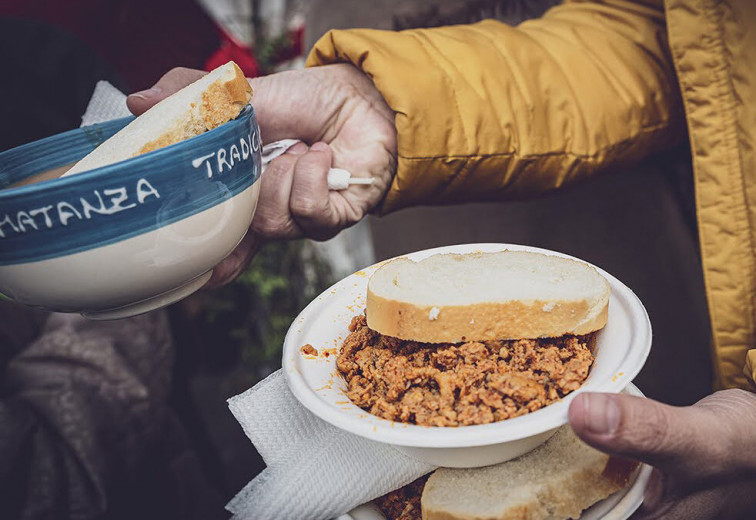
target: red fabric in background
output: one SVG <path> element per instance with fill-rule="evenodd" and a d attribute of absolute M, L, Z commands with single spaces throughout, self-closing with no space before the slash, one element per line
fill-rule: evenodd
<path fill-rule="evenodd" d="M 130 91 L 135 91 L 150 87 L 166 72 L 175 66 L 181 66 L 202 69 L 208 59 L 219 47 L 221 41 L 214 21 L 192 0 L 4 0 L 0 4 L 0 15 L 32 19 L 55 26 L 76 36 L 87 44 L 117 71 Z"/>
<path fill-rule="evenodd" d="M 255 77 L 260 75 L 260 71 L 259 66 L 252 53 L 252 49 L 239 43 L 229 36 L 219 27 L 218 31 L 222 42 L 220 47 L 208 59 L 205 64 L 205 70 L 211 70 L 228 62 L 233 61 L 239 66 L 246 77 Z"/>
<path fill-rule="evenodd" d="M 280 54 L 276 56 L 276 61 L 279 62 L 287 61 L 303 55 L 304 51 L 304 24 L 298 27 L 290 29 L 287 33 L 289 44 Z"/>

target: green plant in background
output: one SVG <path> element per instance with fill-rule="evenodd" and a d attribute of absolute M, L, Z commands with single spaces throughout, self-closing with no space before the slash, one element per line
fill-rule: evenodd
<path fill-rule="evenodd" d="M 202 294 L 201 309 L 197 315 L 198 329 L 205 338 L 204 343 L 218 347 L 215 353 L 228 361 L 241 363 L 239 376 L 243 379 L 243 386 L 248 387 L 280 367 L 283 341 L 288 328 L 300 311 L 316 296 L 333 281 L 328 266 L 316 257 L 312 247 L 305 241 L 267 243 L 253 260 L 247 270 L 232 283 L 222 288 Z"/>
<path fill-rule="evenodd" d="M 275 66 L 281 55 L 286 53 L 287 49 L 291 46 L 291 39 L 290 35 L 285 33 L 276 37 L 261 40 L 257 43 L 255 55 L 258 61 L 260 69 L 264 73 L 270 73 L 275 70 Z"/>

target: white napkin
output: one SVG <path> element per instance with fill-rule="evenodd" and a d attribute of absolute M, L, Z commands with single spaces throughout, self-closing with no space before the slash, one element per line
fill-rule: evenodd
<path fill-rule="evenodd" d="M 94 91 L 83 116 L 81 126 L 85 126 L 131 115 L 126 104 L 126 96 L 110 83 L 106 81 L 98 81 Z M 343 190 L 354 184 L 372 184 L 373 178 L 352 178 L 351 173 L 346 170 L 338 168 L 331 168 L 328 173 L 327 183 L 330 190 Z M 285 139 L 264 146 L 262 152 L 262 163 L 263 171 L 270 162 L 284 153 L 295 144 L 301 141 L 294 139 Z"/>
<path fill-rule="evenodd" d="M 97 81 L 94 92 L 82 117 L 81 127 L 132 115 L 126 104 L 126 95 L 121 92 L 115 87 L 107 81 Z"/>
<path fill-rule="evenodd" d="M 319 419 L 303 407 L 288 389 L 283 373 L 279 370 L 249 390 L 228 400 L 230 409 L 265 461 L 267 468 L 239 492 L 225 507 L 234 514 L 233 520 L 290 520 L 294 519 L 325 520 L 347 512 L 355 507 L 409 483 L 434 469 L 431 465 L 411 458 L 390 446 L 347 433 Z"/>

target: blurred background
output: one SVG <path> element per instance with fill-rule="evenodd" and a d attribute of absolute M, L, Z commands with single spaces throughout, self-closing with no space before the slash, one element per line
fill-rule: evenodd
<path fill-rule="evenodd" d="M 178 345 L 171 402 L 180 417 L 208 475 L 227 500 L 264 467 L 226 406 L 225 399 L 244 391 L 279 367 L 282 340 L 293 318 L 315 296 L 338 279 L 373 262 L 415 250 L 465 242 L 510 242 L 556 249 L 595 263 L 624 281 L 640 296 L 650 311 L 656 342 L 648 365 L 636 382 L 647 395 L 675 404 L 686 404 L 710 391 L 708 347 L 709 328 L 700 269 L 693 209 L 683 201 L 691 200 L 690 168 L 684 146 L 632 168 L 535 200 L 407 209 L 379 219 L 372 217 L 325 243 L 299 241 L 266 245 L 238 281 L 219 290 L 197 294 L 170 308 L 171 325 Z M 15 101 L 0 103 L 0 151 L 78 126 L 96 82 L 105 79 L 126 93 L 150 87 L 164 73 L 175 66 L 210 69 L 233 58 L 250 77 L 303 66 L 308 48 L 331 28 L 369 27 L 392 30 L 472 22 L 493 17 L 512 23 L 538 16 L 557 1 L 551 0 L 183 0 L 4 0 L 0 5 L 0 44 L 4 57 L 0 99 Z"/>

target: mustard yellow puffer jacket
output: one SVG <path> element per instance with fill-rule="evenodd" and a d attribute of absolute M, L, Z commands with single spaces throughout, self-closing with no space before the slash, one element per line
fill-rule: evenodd
<path fill-rule="evenodd" d="M 318 42 L 308 58 L 308 66 L 349 61 L 369 75 L 395 113 L 398 136 L 398 170 L 380 210 L 386 212 L 410 205 L 515 198 L 554 189 L 586 176 L 637 160 L 682 139 L 687 123 L 694 163 L 697 211 L 705 281 L 713 333 L 713 354 L 718 387 L 746 386 L 743 368 L 750 379 L 756 375 L 756 351 L 754 347 L 754 297 L 756 293 L 756 168 L 754 153 L 756 125 L 756 46 L 753 34 L 756 30 L 756 3 L 751 0 L 607 0 L 603 1 L 568 1 L 538 18 L 513 27 L 493 21 L 464 26 L 397 32 L 369 30 L 331 31 Z"/>

